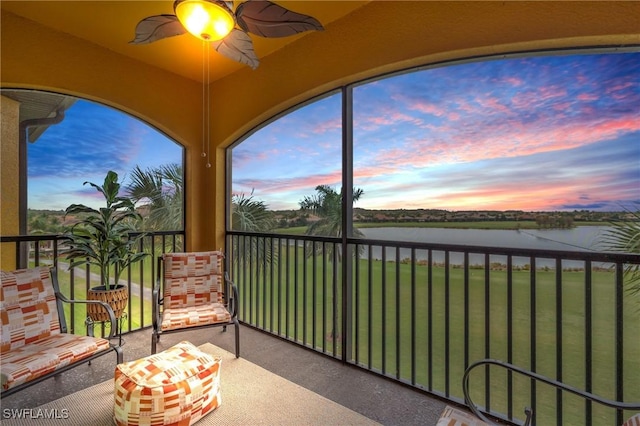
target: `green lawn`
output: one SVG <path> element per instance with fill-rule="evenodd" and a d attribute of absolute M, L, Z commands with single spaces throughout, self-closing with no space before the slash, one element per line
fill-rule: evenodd
<path fill-rule="evenodd" d="M 585 312 L 584 271 L 562 272 L 562 289 L 556 289 L 556 271 L 535 271 L 535 305 L 531 301 L 531 271 L 513 271 L 510 300 L 506 270 L 491 271 L 488 285 L 483 268 L 470 270 L 467 298 L 469 307 L 467 325 L 468 341 L 465 345 L 465 326 L 463 269 L 454 266 L 447 271 L 441 266 L 416 265 L 413 280 L 411 266 L 405 263 L 360 260 L 354 280 L 353 328 L 357 335 L 351 361 L 405 381 L 415 380 L 414 385 L 443 393 L 449 378 L 449 395 L 462 399 L 461 378 L 465 367 L 464 354 L 467 347 L 470 362 L 486 357 L 485 340 L 489 340 L 489 357 L 507 360 L 510 351 L 513 363 L 526 368 L 532 368 L 531 306 L 535 306 L 536 371 L 555 379 L 556 373 L 557 322 L 561 321 L 562 381 L 579 388 L 585 388 L 586 352 L 585 316 L 590 316 L 592 323 L 591 373 L 594 392 L 606 398 L 615 399 L 615 309 L 613 272 L 593 271 L 592 312 Z M 288 326 L 290 338 L 320 350 L 340 354 L 340 346 L 333 347 L 333 319 L 335 315 L 339 337 L 341 292 L 339 285 L 333 286 L 333 277 L 339 284 L 340 270 L 335 274 L 331 263 L 323 270 L 321 258 L 303 260 L 302 254 L 289 249 L 289 284 L 274 271 L 253 271 L 252 276 L 236 276 L 242 296 L 242 320 L 277 333 L 285 334 Z M 624 324 L 625 328 L 624 359 L 625 401 L 640 401 L 640 387 L 635 385 L 640 379 L 640 340 L 637 335 L 640 318 L 637 307 L 640 302 L 625 295 Z M 537 386 L 537 424 L 555 424 L 556 391 L 541 384 Z M 490 378 L 492 411 L 508 413 L 506 372 L 492 366 Z M 522 408 L 530 404 L 530 380 L 513 376 L 513 414 L 522 419 Z M 584 401 L 578 397 L 564 396 L 563 416 L 565 424 L 584 424 Z M 478 404 L 484 405 L 484 369 L 477 369 L 471 377 L 472 397 Z M 594 405 L 594 424 L 615 424 L 613 410 Z M 280 253 L 281 277 L 285 277 L 286 254 Z M 563 305 L 559 319 L 556 313 L 558 291 Z M 507 321 L 508 306 L 511 306 L 512 322 Z M 490 318 L 488 332 L 484 322 L 487 314 Z M 415 335 L 415 348 L 411 348 L 412 334 Z M 490 300 L 485 304 L 487 286 Z M 449 370 L 444 367 L 448 356 Z"/>
<path fill-rule="evenodd" d="M 585 271 L 561 271 L 562 287 L 556 289 L 556 271 L 535 271 L 535 303 L 532 303 L 531 272 L 526 270 L 512 270 L 511 291 L 508 286 L 508 273 L 503 269 L 492 270 L 486 283 L 484 269 L 469 269 L 468 293 L 464 289 L 463 268 L 418 264 L 414 269 L 407 263 L 360 260 L 354 271 L 352 333 L 354 340 L 350 361 L 440 394 L 446 393 L 447 380 L 451 397 L 462 398 L 461 379 L 465 366 L 465 348 L 471 362 L 486 357 L 486 341 L 489 340 L 489 357 L 507 360 L 510 351 L 513 363 L 525 368 L 532 367 L 532 349 L 531 320 L 535 315 L 535 370 L 552 378 L 556 376 L 557 340 L 556 334 L 558 319 L 562 325 L 562 381 L 579 388 L 584 388 L 587 357 L 591 360 L 593 392 L 605 398 L 615 399 L 615 314 L 614 273 L 605 271 L 592 271 L 592 312 L 585 312 Z M 341 264 L 323 263 L 321 257 L 304 259 L 301 248 L 290 247 L 278 254 L 279 268 L 247 272 L 234 269 L 232 275 L 239 288 L 241 320 L 327 353 L 341 355 Z M 640 323 L 639 299 L 625 293 L 624 310 L 624 401 L 640 401 L 640 358 L 640 340 L 637 333 Z M 537 386 L 537 424 L 555 424 L 556 392 L 541 384 Z M 507 413 L 507 374 L 492 366 L 490 380 L 492 410 Z M 132 329 L 151 325 L 151 306 L 148 298 L 141 302 L 139 290 L 130 296 L 131 305 L 128 310 Z M 522 420 L 522 408 L 530 404 L 530 381 L 513 376 L 513 414 Z M 563 396 L 563 416 L 565 424 L 584 424 L 584 401 L 577 397 Z M 484 369 L 477 369 L 471 377 L 472 397 L 478 404 L 485 405 Z M 150 289 L 153 278 L 150 259 L 133 269 L 131 279 Z M 615 424 L 613 410 L 593 405 L 594 424 Z M 590 357 L 586 356 L 585 317 L 592 321 L 592 346 Z M 84 299 L 85 277 L 76 276 L 75 298 Z M 74 316 L 76 332 L 84 331 L 84 312 L 77 309 Z M 63 292 L 69 296 L 69 276 L 67 271 L 58 271 Z M 556 312 L 557 294 L 561 297 L 562 310 L 559 319 Z M 469 306 L 468 318 L 465 323 L 465 297 Z M 488 333 L 484 323 L 487 314 L 489 318 Z M 510 306 L 512 322 L 506 321 Z M 488 289 L 489 301 L 484 302 Z"/>
<path fill-rule="evenodd" d="M 122 331 L 135 330 L 151 325 L 151 298 L 144 298 L 140 287 L 136 285 L 133 292 L 129 294 L 128 306 L 126 310 L 127 318 L 122 325 Z M 76 273 L 74 277 L 74 287 L 72 293 L 70 283 L 71 277 L 70 272 L 64 267 L 58 269 L 57 273 L 61 291 L 65 296 L 78 300 L 86 300 L 86 289 L 99 285 L 98 280 L 93 280 L 88 284 L 84 273 L 80 274 Z M 66 318 L 69 322 L 68 327 L 73 329 L 76 334 L 82 334 L 86 333 L 85 321 L 86 317 L 86 304 L 64 304 Z M 152 263 L 149 259 L 131 268 L 131 282 L 136 284 L 142 282 L 144 289 L 152 290 Z M 130 277 L 126 271 L 120 278 L 126 280 Z M 92 269 L 93 274 L 98 272 Z"/>

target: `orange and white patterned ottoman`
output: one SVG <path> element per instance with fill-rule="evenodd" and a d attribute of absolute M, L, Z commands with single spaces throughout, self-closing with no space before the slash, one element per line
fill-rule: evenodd
<path fill-rule="evenodd" d="M 192 425 L 221 404 L 220 385 L 220 375 L 221 359 L 205 353 L 189 342 L 184 341 L 166 350 L 147 357 L 117 365 L 115 372 L 115 389 L 114 422 L 118 425 L 136 425 L 143 426 L 170 425 L 181 426 Z"/>

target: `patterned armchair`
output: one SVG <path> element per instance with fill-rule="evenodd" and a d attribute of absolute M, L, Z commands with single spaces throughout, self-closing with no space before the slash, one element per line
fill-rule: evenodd
<path fill-rule="evenodd" d="M 115 350 L 117 363 L 122 363 L 123 359 L 122 349 L 118 346 L 111 344 L 108 339 L 113 337 L 116 326 L 114 313 L 107 304 L 99 301 L 69 300 L 59 291 L 56 268 L 42 267 L 0 272 L 0 366 L 2 393 L 4 397 L 78 365 Z M 107 338 L 93 337 L 93 328 L 88 329 L 88 335 L 78 335 L 68 333 L 64 314 L 63 303 L 90 303 L 102 305 L 109 313 L 111 320 L 110 334 Z"/>
<path fill-rule="evenodd" d="M 223 327 L 224 332 L 229 324 L 235 327 L 235 355 L 239 358 L 239 322 L 237 316 L 238 294 L 237 288 L 229 279 L 223 268 L 224 254 L 218 250 L 209 252 L 167 253 L 158 259 L 157 278 L 153 291 L 153 327 L 151 347 L 151 353 L 156 354 L 156 347 L 161 335 L 165 333 L 172 333 L 208 327 Z"/>

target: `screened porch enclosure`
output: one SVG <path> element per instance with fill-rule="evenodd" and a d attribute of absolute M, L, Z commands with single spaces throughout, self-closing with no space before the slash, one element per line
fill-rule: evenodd
<path fill-rule="evenodd" d="M 470 363 L 486 358 L 502 360 L 616 401 L 637 402 L 638 359 L 634 355 L 640 348 L 636 332 L 638 324 L 637 301 L 623 288 L 623 264 L 639 262 L 636 255 L 522 250 L 490 247 L 470 247 L 349 239 L 341 261 L 338 256 L 340 240 L 302 236 L 259 235 L 231 231 L 228 242 L 233 249 L 229 261 L 241 295 L 241 321 L 327 355 L 456 402 L 463 402 L 462 375 Z M 631 414 L 596 405 L 503 370 L 487 368 L 472 375 L 470 387 L 474 401 L 491 414 L 518 423 L 524 420 L 524 406 L 532 407 L 538 424 L 619 424 Z M 310 255 L 305 242 L 324 248 L 321 255 Z M 484 264 L 470 264 L 469 255 L 483 255 Z M 448 260 L 455 254 L 461 254 L 466 263 L 456 265 Z M 584 268 L 562 267 L 569 261 L 580 261 Z M 553 260 L 555 268 L 535 266 L 544 260 Z M 444 255 L 444 263 L 431 261 L 436 253 Z M 371 256 L 375 248 L 381 249 L 382 259 Z M 402 249 L 411 251 L 409 258 L 399 256 Z M 527 266 L 515 266 L 525 259 Z"/>
<path fill-rule="evenodd" d="M 637 300 L 624 289 L 624 266 L 640 264 L 639 255 L 589 252 L 564 252 L 349 239 L 343 249 L 338 238 L 246 233 L 233 231 L 227 236 L 227 267 L 240 292 L 240 323 L 415 389 L 457 403 L 463 403 L 462 374 L 471 363 L 487 358 L 498 359 L 614 401 L 632 402 L 640 400 L 637 387 L 639 342 Z M 473 400 L 487 413 L 519 424 L 524 418 L 523 407 L 533 407 L 538 424 L 620 424 L 633 412 L 604 407 L 503 370 L 483 367 L 474 372 L 469 381 Z M 163 252 L 180 250 L 183 236 L 172 232 L 148 237 L 144 249 L 153 248 L 153 257 L 125 273 L 131 295 L 123 328 L 125 341 L 128 333 L 147 328 L 151 325 L 150 290 L 155 277 L 154 259 Z M 40 253 L 32 242 L 29 265 L 57 263 L 63 292 L 81 298 L 90 271 L 67 271 L 60 262 Z M 3 246 L 20 246 L 18 242 L 55 240 L 52 236 L 12 238 L 2 236 Z M 84 333 L 84 311 L 71 312 L 76 333 Z M 450 262 L 461 255 L 463 260 L 480 254 L 485 260 L 483 264 Z M 557 268 L 536 267 L 550 259 Z M 575 261 L 582 263 L 584 268 L 574 268 Z M 313 244 L 318 251 L 310 256 Z M 444 262 L 432 261 L 443 256 Z M 571 268 L 562 267 L 571 261 Z"/>

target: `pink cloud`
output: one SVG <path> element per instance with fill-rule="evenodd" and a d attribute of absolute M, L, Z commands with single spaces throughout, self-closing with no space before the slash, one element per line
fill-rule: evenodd
<path fill-rule="evenodd" d="M 511 76 L 513 77 L 506 77 L 499 80 L 500 82 L 516 87 L 523 86 L 524 82 L 521 78 Z"/>
<path fill-rule="evenodd" d="M 237 169 L 241 169 L 247 167 L 256 162 L 264 161 L 283 155 L 280 149 L 273 149 L 271 150 L 234 150 L 233 159 L 233 167 Z"/>
<path fill-rule="evenodd" d="M 562 122 L 553 127 L 541 127 L 536 123 L 533 128 L 508 122 L 493 128 L 485 128 L 482 133 L 467 133 L 444 128 L 438 133 L 446 136 L 414 139 L 411 143 L 412 148 L 393 148 L 385 150 L 374 160 L 374 164 L 389 167 L 394 167 L 399 171 L 409 167 L 425 167 L 442 164 L 451 164 L 476 161 L 495 158 L 503 158 L 523 156 L 546 152 L 564 150 L 618 137 L 623 134 L 640 130 L 640 119 L 628 116 L 615 119 L 604 119 L 588 124 L 572 121 Z"/>
<path fill-rule="evenodd" d="M 553 104 L 552 109 L 558 111 L 564 111 L 568 110 L 571 106 L 572 104 L 569 102 L 561 102 Z M 585 111 L 587 110 L 582 110 Z"/>
<path fill-rule="evenodd" d="M 530 90 L 517 93 L 511 97 L 511 105 L 517 109 L 521 109 L 527 111 L 537 110 L 542 106 L 560 98 L 567 98 L 567 93 L 565 88 L 551 85 L 553 86 L 544 86 L 540 87 L 535 90 Z"/>
<path fill-rule="evenodd" d="M 567 92 L 566 88 L 558 86 L 553 85 L 549 86 L 543 86 L 538 89 L 538 94 L 542 100 L 547 101 L 552 99 L 563 98 L 567 98 Z"/>
<path fill-rule="evenodd" d="M 450 108 L 448 104 L 436 105 L 431 103 L 427 103 L 423 101 L 409 101 L 406 106 L 407 109 L 417 111 L 424 114 L 428 114 L 437 117 L 444 117 L 451 121 L 458 121 L 461 117 L 460 113 Z M 423 123 L 425 120 L 412 117 L 409 119 L 405 117 L 405 121 L 411 121 Z M 463 106 L 468 101 L 462 100 Z M 459 109 L 465 109 L 464 106 Z"/>
<path fill-rule="evenodd" d="M 607 88 L 605 92 L 606 94 L 610 94 L 621 91 L 625 91 L 630 88 L 632 88 L 638 85 L 638 82 L 630 81 L 619 81 L 618 83 L 611 86 Z"/>
<path fill-rule="evenodd" d="M 353 175 L 355 180 L 370 178 L 374 178 L 387 175 L 388 174 L 393 174 L 397 172 L 397 168 L 393 167 L 388 167 L 382 164 L 377 164 L 372 166 L 366 167 L 357 167 L 354 171 Z"/>
<path fill-rule="evenodd" d="M 448 112 L 446 106 L 440 105 L 435 105 L 431 103 L 427 103 L 423 101 L 418 101 L 406 106 L 410 109 L 419 111 L 426 114 L 430 114 L 438 117 L 445 116 Z"/>
<path fill-rule="evenodd" d="M 581 101 L 595 101 L 599 99 L 595 94 L 585 93 L 584 93 L 577 95 L 576 98 Z"/>
<path fill-rule="evenodd" d="M 389 196 L 375 197 L 370 205 L 365 198 L 361 206 L 371 208 L 397 208 L 399 201 L 404 208 L 436 208 L 450 210 L 481 209 L 492 210 L 505 210 L 510 209 L 530 211 L 543 211 L 560 209 L 568 205 L 578 205 L 586 203 L 582 194 L 587 193 L 592 200 L 627 200 L 636 198 L 637 190 L 635 183 L 622 185 L 603 175 L 579 180 L 565 180 L 562 176 L 556 179 L 543 181 L 527 181 L 525 191 L 520 180 L 486 181 L 479 179 L 470 179 L 462 186 L 454 184 L 444 190 L 439 187 L 432 187 L 426 184 L 417 189 L 413 182 L 395 186 Z M 402 194 L 401 200 L 393 194 Z"/>
<path fill-rule="evenodd" d="M 455 112 L 452 112 L 448 114 L 447 117 L 450 121 L 457 121 L 461 119 L 461 115 L 460 114 Z"/>
<path fill-rule="evenodd" d="M 301 191 L 312 192 L 315 187 L 322 184 L 330 185 L 334 185 L 341 182 L 341 172 L 338 170 L 333 172 L 318 174 L 314 174 L 306 176 L 300 176 L 288 178 L 282 178 L 267 180 L 263 179 L 245 180 L 241 182 L 242 187 L 254 189 L 262 194 L 279 194 L 288 192 Z M 236 181 L 236 185 L 241 184 Z"/>
<path fill-rule="evenodd" d="M 498 98 L 492 97 L 479 97 L 475 99 L 475 100 L 480 107 L 484 110 L 484 114 L 495 112 L 499 112 L 508 115 L 513 115 L 513 109 L 503 104 Z"/>
<path fill-rule="evenodd" d="M 341 130 L 342 126 L 342 122 L 341 117 L 336 117 L 336 118 L 316 124 L 311 131 L 315 134 L 325 134 L 325 133 L 337 130 Z"/>

